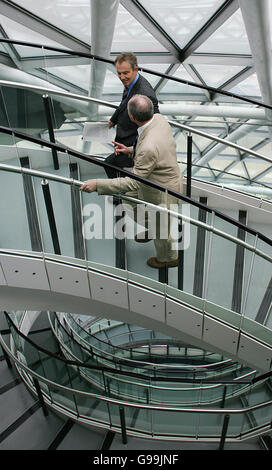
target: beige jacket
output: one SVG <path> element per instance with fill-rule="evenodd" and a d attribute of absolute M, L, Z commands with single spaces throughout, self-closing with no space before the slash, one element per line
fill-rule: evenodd
<path fill-rule="evenodd" d="M 137 144 L 133 170 L 135 174 L 173 190 L 178 192 L 182 192 L 182 177 L 180 169 L 177 162 L 176 147 L 171 128 L 166 119 L 160 114 L 155 114 L 151 123 L 144 129 L 139 138 Z M 166 202 L 164 193 L 148 186 L 142 184 L 128 177 L 122 177 L 111 179 L 97 179 L 97 190 L 98 194 L 137 193 L 139 198 L 151 203 L 158 204 Z"/>

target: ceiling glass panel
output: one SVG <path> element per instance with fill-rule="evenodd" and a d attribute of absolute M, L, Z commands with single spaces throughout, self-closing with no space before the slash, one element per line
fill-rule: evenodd
<path fill-rule="evenodd" d="M 237 54 L 251 54 L 251 52 L 242 16 L 240 10 L 237 10 L 229 19 L 196 50 L 197 53 L 214 53 Z"/>
<path fill-rule="evenodd" d="M 123 8 L 120 4 L 118 12 L 112 46 L 112 52 L 133 51 L 134 53 L 141 52 L 164 52 L 167 50 L 133 17 L 125 8 Z"/>
<path fill-rule="evenodd" d="M 207 21 L 224 2 L 224 0 L 182 0 L 168 0 L 167 2 L 159 0 L 139 0 L 141 4 L 163 29 L 167 32 L 180 48 L 184 47 L 196 33 Z"/>
<path fill-rule="evenodd" d="M 9 38 L 12 39 L 41 44 L 54 47 L 61 47 L 58 43 L 49 39 L 44 36 L 39 34 L 12 20 L 0 14 L 0 23 L 5 31 Z M 16 45 L 15 48 L 21 57 L 41 56 L 41 49 L 37 48 L 20 46 Z M 50 51 L 50 55 L 54 55 L 59 54 L 56 52 Z M 45 54 L 49 54 L 46 51 Z"/>
<path fill-rule="evenodd" d="M 49 23 L 89 44 L 90 44 L 91 31 L 90 26 L 91 22 L 90 7 L 90 0 L 45 0 L 47 1 L 39 0 L 34 1 L 32 0 L 16 0 L 16 3 Z"/>
<path fill-rule="evenodd" d="M 160 73 L 166 73 L 170 65 L 171 64 L 153 64 L 147 65 L 149 64 L 142 64 L 143 68 L 152 70 L 153 71 Z M 151 74 L 150 73 L 141 71 L 141 65 L 139 62 L 139 70 L 142 75 L 146 78 L 153 87 L 155 87 L 158 82 L 160 81 L 161 77 Z"/>
<path fill-rule="evenodd" d="M 228 91 L 234 92 L 233 93 L 246 96 L 250 96 L 261 97 L 261 93 L 256 73 L 255 73 Z"/>
<path fill-rule="evenodd" d="M 271 172 L 271 176 L 272 175 L 271 165 L 270 163 L 259 160 L 256 160 L 252 161 L 247 161 L 246 165 L 249 172 L 251 178 L 253 178 L 260 173 L 266 170 L 270 169 L 269 173 Z M 260 179 L 257 181 L 261 181 L 261 177 Z"/>
<path fill-rule="evenodd" d="M 205 83 L 210 86 L 218 87 L 234 76 L 242 70 L 243 70 L 243 66 L 217 65 L 200 64 L 198 65 L 194 65 L 195 69 L 196 69 L 204 80 Z"/>
<path fill-rule="evenodd" d="M 183 93 L 196 94 L 203 93 L 203 91 L 197 87 L 192 86 L 177 82 L 171 80 L 167 80 L 161 91 L 164 93 Z M 183 66 L 182 64 L 173 75 L 173 77 L 182 79 L 188 81 L 193 82 L 192 78 Z"/>

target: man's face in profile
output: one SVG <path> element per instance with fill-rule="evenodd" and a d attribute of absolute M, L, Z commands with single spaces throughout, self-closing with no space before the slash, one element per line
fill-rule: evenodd
<path fill-rule="evenodd" d="M 124 61 L 120 63 L 118 62 L 117 61 L 116 66 L 117 74 L 124 86 L 128 86 L 133 81 L 136 76 L 138 72 L 138 67 L 136 66 L 134 70 L 131 65 L 128 61 Z"/>

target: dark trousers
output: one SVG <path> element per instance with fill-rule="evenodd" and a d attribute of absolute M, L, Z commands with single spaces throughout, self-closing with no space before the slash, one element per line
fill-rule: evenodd
<path fill-rule="evenodd" d="M 133 158 L 123 154 L 115 155 L 114 153 L 110 155 L 105 159 L 105 162 L 115 166 L 119 168 L 128 168 L 133 167 Z M 118 172 L 119 171 L 112 168 L 110 168 L 104 167 L 105 171 L 109 179 L 110 178 L 115 178 L 119 176 Z"/>

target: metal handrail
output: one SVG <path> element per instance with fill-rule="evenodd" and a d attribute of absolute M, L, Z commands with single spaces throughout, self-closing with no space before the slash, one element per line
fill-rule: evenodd
<path fill-rule="evenodd" d="M 173 368 L 182 370 L 186 371 L 186 369 L 191 368 L 194 372 L 200 370 L 206 368 L 207 369 L 214 367 L 218 367 L 220 365 L 225 365 L 230 362 L 234 362 L 230 359 L 224 361 L 220 361 L 217 363 L 201 365 L 192 365 L 188 366 L 186 365 L 182 366 L 178 365 L 170 366 L 172 365 L 162 365 L 142 360 L 136 360 L 128 358 L 121 358 L 117 355 L 117 363 L 119 359 L 123 365 L 124 361 L 128 363 L 128 366 L 130 366 L 129 362 L 134 363 L 134 367 L 137 362 L 140 368 L 146 365 L 153 367 L 153 371 L 161 367 L 165 370 Z M 85 340 L 76 332 L 72 330 L 74 334 L 78 337 L 85 343 L 87 347 L 90 346 L 94 349 L 98 350 L 100 352 L 105 353 L 110 356 L 114 357 L 114 355 L 108 352 L 102 350 L 95 346 L 93 346 Z M 111 346 L 117 349 L 124 350 L 121 346 Z M 100 342 L 109 345 L 105 341 L 95 338 Z M 74 340 L 74 336 L 73 338 L 65 328 L 66 333 Z M 89 332 L 88 335 L 93 336 Z M 59 320 L 58 318 L 58 323 L 61 324 Z M 108 359 L 104 356 L 103 359 Z M 87 352 L 91 352 L 88 349 Z M 256 371 L 251 372 L 255 373 Z M 87 330 L 82 330 L 85 331 Z M 102 356 L 97 356 L 100 357 Z M 234 379 L 235 380 L 238 378 Z"/>
<path fill-rule="evenodd" d="M 85 96 L 80 95 L 68 92 L 63 92 L 61 91 L 35 85 L 23 84 L 19 82 L 0 80 L 0 86 L 3 86 L 19 88 L 36 91 L 43 92 L 50 94 L 57 95 L 68 98 L 71 98 L 89 103 L 91 102 L 112 108 L 116 109 L 119 106 L 107 101 Z M 189 126 L 184 125 L 172 120 L 167 120 L 171 126 L 180 128 L 190 133 L 198 135 L 236 149 L 258 158 L 268 162 L 272 164 L 272 159 L 264 155 L 247 148 L 239 145 L 228 140 L 220 138 L 216 136 L 201 131 Z M 0 40 L 1 43 L 1 37 Z"/>
<path fill-rule="evenodd" d="M 225 359 L 227 360 L 217 362 L 217 363 L 197 365 L 189 366 L 185 364 L 184 366 L 174 365 L 175 369 L 183 369 L 194 368 L 194 370 L 216 367 L 219 365 L 224 365 L 228 363 L 233 362 L 231 359 Z M 75 322 L 81 329 L 91 337 L 94 337 L 98 341 L 102 343 L 108 345 L 108 343 L 92 334 L 89 332 L 76 322 Z M 92 345 L 78 334 L 72 327 L 73 332 L 76 336 L 80 338 L 80 340 L 88 346 L 91 346 L 99 351 L 103 351 L 97 347 Z M 143 365 L 158 366 L 158 363 L 153 363 L 146 361 L 141 360 L 140 364 Z M 115 349 L 123 351 L 128 351 L 120 346 L 111 344 L 110 346 Z M 128 362 L 138 362 L 134 360 L 129 358 L 120 358 L 117 355 L 118 359 L 125 360 Z M 172 367 L 167 365 L 162 365 L 162 367 L 166 369 Z M 106 352 L 110 356 L 114 356 L 110 352 Z M 70 327 L 72 325 L 68 322 Z M 175 346 L 178 347 L 180 346 Z"/>
<path fill-rule="evenodd" d="M 86 392 L 74 389 L 64 386 L 45 378 L 36 372 L 32 370 L 22 362 L 13 354 L 11 350 L 7 345 L 0 334 L 0 342 L 2 347 L 6 352 L 19 367 L 26 371 L 30 375 L 35 377 L 42 382 L 46 383 L 55 387 L 61 390 L 70 392 L 74 394 L 83 396 L 88 397 L 92 397 L 100 400 L 119 405 L 122 405 L 135 408 L 140 408 L 152 410 L 169 411 L 174 411 L 198 413 L 210 413 L 214 414 L 217 413 L 222 414 L 229 413 L 233 414 L 246 413 L 268 406 L 272 405 L 272 400 L 248 407 L 241 410 L 236 408 L 237 409 L 219 409 L 221 408 L 215 409 L 195 408 L 161 406 L 146 404 L 140 404 L 136 402 L 132 403 L 118 400 L 113 398 L 106 397 L 102 395 L 95 393 Z"/>
<path fill-rule="evenodd" d="M 167 188 L 157 183 L 141 177 L 130 171 L 118 168 L 92 156 L 86 156 L 86 155 L 60 144 L 57 144 L 25 134 L 4 126 L 0 126 L 0 132 L 27 140 L 46 147 L 55 149 L 58 151 L 66 153 L 88 162 L 93 163 L 104 168 L 109 167 L 116 169 L 123 175 L 127 176 L 141 183 L 164 192 L 167 192 L 177 198 L 204 210 L 205 212 L 214 213 L 214 215 L 242 229 L 246 232 L 258 237 L 260 239 L 272 247 L 272 239 L 271 239 L 259 232 L 226 215 L 215 209 L 213 209 L 204 204 L 202 204 L 187 196 L 182 195 L 182 194 Z"/>
<path fill-rule="evenodd" d="M 18 335 L 27 343 L 28 343 L 41 352 L 47 355 L 53 359 L 55 359 L 72 366 L 76 366 L 92 370 L 100 370 L 106 372 L 112 373 L 112 369 L 108 367 L 91 365 L 83 363 L 78 360 L 69 360 L 65 358 L 59 356 L 49 351 L 45 348 L 40 346 L 35 343 L 29 338 L 24 335 L 17 327 L 5 311 L 5 315 Z M 198 383 L 221 384 L 246 384 L 250 385 L 253 381 L 249 380 L 229 380 L 214 381 L 210 379 L 192 379 L 180 378 L 176 377 L 171 379 L 176 382 L 180 382 L 189 383 L 194 382 Z M 145 375 L 126 371 L 116 370 L 115 373 L 121 375 L 130 376 L 141 379 L 146 380 L 147 378 Z M 159 376 L 161 377 L 148 377 L 149 381 L 150 380 L 165 382 L 169 382 L 169 377 Z M 272 370 L 271 373 L 272 376 Z"/>
<path fill-rule="evenodd" d="M 252 251 L 268 261 L 272 261 L 272 254 L 271 256 L 246 242 L 241 239 L 220 230 L 213 226 L 192 218 L 186 215 L 177 213 L 167 208 L 163 207 L 138 199 L 121 194 L 120 195 L 121 199 L 138 204 L 142 204 L 163 213 L 166 213 L 174 217 L 202 228 L 242 246 L 250 251 Z M 4 164 L 0 164 L 0 170 L 17 173 L 27 174 L 45 179 L 56 181 L 73 186 L 80 187 L 83 183 L 81 181 L 53 174 L 30 169 L 23 167 L 18 167 Z M 259 238 L 267 242 L 267 237 L 263 236 L 263 235 L 240 224 L 245 230 L 251 233 L 253 232 Z M 217 211 L 212 209 L 211 211 L 218 215 Z M 194 204 L 195 200 L 190 200 L 190 203 Z M 272 244 L 272 240 L 268 239 L 271 246 Z M 232 219 L 228 218 L 226 219 L 232 222 Z"/>
<path fill-rule="evenodd" d="M 144 67 L 140 67 L 141 71 L 166 79 L 201 89 L 208 91 L 212 93 L 217 93 L 243 101 L 262 107 L 272 110 L 272 106 L 249 98 L 232 93 L 226 90 L 222 90 L 221 88 L 212 87 L 201 83 L 197 83 L 187 80 L 171 76 L 171 75 L 151 70 Z M 2 42 L 10 44 L 16 44 L 25 46 L 30 47 L 39 48 L 43 50 L 50 50 L 56 52 L 60 52 L 66 55 L 64 56 L 70 55 L 88 58 L 113 65 L 114 65 L 114 61 L 107 58 L 92 54 L 88 53 L 74 51 L 65 49 L 58 47 L 49 46 L 41 44 L 6 38 L 0 38 L 0 43 Z"/>

